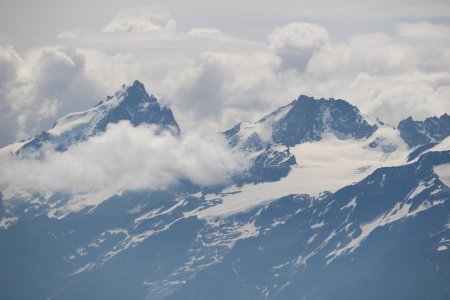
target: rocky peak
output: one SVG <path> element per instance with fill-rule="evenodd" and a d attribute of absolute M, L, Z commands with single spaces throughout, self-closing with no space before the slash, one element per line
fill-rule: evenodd
<path fill-rule="evenodd" d="M 50 130 L 43 132 L 26 143 L 18 152 L 21 152 L 27 149 L 40 149 L 44 143 L 55 143 L 55 149 L 59 151 L 64 151 L 71 145 L 80 141 L 86 140 L 91 136 L 104 132 L 109 124 L 117 123 L 124 120 L 129 121 L 132 125 L 137 126 L 144 124 L 150 124 L 159 126 L 163 130 L 169 130 L 176 135 L 180 135 L 180 129 L 170 109 L 160 105 L 155 97 L 147 93 L 143 84 L 137 80 L 131 85 L 124 85 L 111 96 L 106 97 L 97 103 L 95 107 L 88 110 L 69 114 L 59 119 Z"/>
<path fill-rule="evenodd" d="M 401 121 L 398 126 L 398 129 L 402 138 L 410 147 L 414 147 L 420 145 L 439 142 L 441 141 L 450 135 L 450 116 L 446 113 L 439 117 L 431 117 L 427 118 L 423 121 L 415 121 L 411 116 Z"/>

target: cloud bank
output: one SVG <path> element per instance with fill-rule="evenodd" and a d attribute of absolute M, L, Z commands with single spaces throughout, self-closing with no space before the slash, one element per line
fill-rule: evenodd
<path fill-rule="evenodd" d="M 11 193 L 23 191 L 51 192 L 62 191 L 77 193 L 87 193 L 99 191 L 117 191 L 147 189 L 159 190 L 186 180 L 198 185 L 205 186 L 226 182 L 232 175 L 245 170 L 246 166 L 245 160 L 241 154 L 231 151 L 223 137 L 218 135 L 198 131 L 187 134 L 181 137 L 176 137 L 166 131 L 159 135 L 155 126 L 144 126 L 133 127 L 127 120 L 116 124 L 110 124 L 105 133 L 70 147 L 66 152 L 59 152 L 47 151 L 44 159 L 38 160 L 31 156 L 23 158 L 15 156 L 4 156 L 0 158 L 0 185 L 5 193 Z"/>
<path fill-rule="evenodd" d="M 0 146 L 31 136 L 49 127 L 55 119 L 69 112 L 87 109 L 104 96 L 111 93 L 124 83 L 138 79 L 144 82 L 148 91 L 156 95 L 163 104 L 171 107 L 184 132 L 205 124 L 215 131 L 223 131 L 242 121 L 254 121 L 277 107 L 288 103 L 302 94 L 318 97 L 331 97 L 345 99 L 358 106 L 360 110 L 395 126 L 402 119 L 409 116 L 420 119 L 447 111 L 450 92 L 450 26 L 444 23 L 422 22 L 400 22 L 389 30 L 354 34 L 337 40 L 321 23 L 292 22 L 269 31 L 265 41 L 256 41 L 232 36 L 218 29 L 198 26 L 185 32 L 174 27 L 175 21 L 168 12 L 160 9 L 138 10 L 122 11 L 99 30 L 77 30 L 61 33 L 57 47 L 42 47 L 18 52 L 11 45 L 0 48 Z"/>

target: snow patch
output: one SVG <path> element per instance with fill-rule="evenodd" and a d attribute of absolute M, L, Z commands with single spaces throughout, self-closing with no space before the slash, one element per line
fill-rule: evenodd
<path fill-rule="evenodd" d="M 352 209 L 356 207 L 356 201 L 357 197 L 353 197 L 355 198 L 352 198 L 350 202 L 346 205 L 339 209 L 342 210 L 346 208 L 348 208 Z"/>
<path fill-rule="evenodd" d="M 450 164 L 442 164 L 444 165 L 440 165 L 433 168 L 435 169 L 433 169 L 435 173 L 443 183 L 449 187 L 450 187 Z"/>
<path fill-rule="evenodd" d="M 323 227 L 325 224 L 323 221 L 319 223 L 316 223 L 310 226 L 311 229 L 315 229 Z"/>
<path fill-rule="evenodd" d="M 307 241 L 308 244 L 311 244 L 315 239 L 318 235 L 316 232 L 315 234 L 310 237 Z"/>
<path fill-rule="evenodd" d="M 15 152 L 21 148 L 24 145 L 30 141 L 31 140 L 27 140 L 27 141 L 16 143 L 11 144 L 4 147 L 0 148 L 0 156 L 11 154 Z"/>
<path fill-rule="evenodd" d="M 54 218 L 60 220 L 64 218 L 71 213 L 78 212 L 87 207 L 92 207 L 94 210 L 99 204 L 115 195 L 121 195 L 121 192 L 103 191 L 99 191 L 99 192 L 75 194 L 71 196 L 71 199 L 65 204 L 61 206 L 50 209 L 47 215 L 50 218 Z"/>
<path fill-rule="evenodd" d="M 128 212 L 126 213 L 133 214 L 137 213 L 141 212 L 141 211 L 144 206 L 145 205 L 139 204 L 134 207 L 125 211 Z"/>
<path fill-rule="evenodd" d="M 87 264 L 73 272 L 74 273 L 69 274 L 69 276 L 71 276 L 81 273 L 85 271 L 87 271 L 91 269 L 95 266 L 95 263 L 89 263 Z"/>
<path fill-rule="evenodd" d="M 0 219 L 0 229 L 4 229 L 5 230 L 9 228 L 11 226 L 15 224 L 18 220 L 18 218 L 16 217 L 8 217 Z"/>
<path fill-rule="evenodd" d="M 414 198 L 428 188 L 428 185 L 426 183 L 422 182 L 420 182 L 418 186 L 413 189 L 407 197 L 406 200 L 409 200 Z"/>
<path fill-rule="evenodd" d="M 151 219 L 155 217 L 168 214 L 172 212 L 177 208 L 183 206 L 185 202 L 185 200 L 177 199 L 176 204 L 165 210 L 164 210 L 160 208 L 154 209 L 145 213 L 134 220 L 134 223 L 137 224 L 144 220 Z"/>

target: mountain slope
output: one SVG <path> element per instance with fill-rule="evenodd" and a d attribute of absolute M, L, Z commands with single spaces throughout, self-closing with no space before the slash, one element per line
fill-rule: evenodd
<path fill-rule="evenodd" d="M 432 149 L 413 163 L 402 166 L 378 169 L 362 181 L 331 193 L 324 193 L 316 197 L 305 195 L 291 195 L 229 214 L 214 216 L 202 213 L 218 204 L 201 193 L 181 197 L 169 192 L 128 192 L 105 201 L 95 208 L 88 208 L 59 220 L 49 218 L 45 215 L 25 217 L 18 223 L 0 232 L 1 248 L 0 261 L 3 267 L 0 271 L 5 284 L 0 291 L 2 297 L 10 299 L 33 298 L 77 299 L 81 297 L 100 299 L 121 299 L 125 297 L 155 299 L 295 299 L 299 298 L 320 299 L 422 299 L 426 298 L 445 299 L 449 296 L 447 281 L 449 273 L 449 218 L 450 189 L 436 173 L 434 169 L 450 164 L 450 152 L 448 142 L 440 148 Z"/>
<path fill-rule="evenodd" d="M 255 123 L 242 123 L 224 133 L 231 148 L 243 152 L 251 164 L 249 170 L 229 183 L 217 186 L 194 187 L 188 183 L 179 187 L 156 191 L 143 190 L 125 191 L 117 194 L 99 193 L 93 201 L 77 210 L 59 211 L 74 196 L 63 192 L 46 195 L 25 191 L 20 196 L 0 195 L 0 299 L 9 299 L 321 299 L 448 299 L 450 295 L 448 280 L 450 272 L 450 138 L 445 132 L 430 145 L 409 147 L 401 137 L 401 131 L 361 114 L 357 108 L 342 100 L 316 100 L 302 95 L 298 100 L 278 109 Z M 136 125 L 147 123 L 180 134 L 170 109 L 163 108 L 136 82 L 89 111 L 69 115 L 59 120 L 52 130 L 33 140 L 38 144 L 53 143 L 61 151 L 80 141 L 102 133 L 109 124 L 125 119 Z M 11 203 L 20 203 L 12 213 Z M 86 195 L 76 195 L 84 201 Z"/>
<path fill-rule="evenodd" d="M 254 223 L 257 233 L 252 238 L 239 241 L 220 263 L 199 273 L 194 280 L 190 281 L 167 299 L 209 299 L 213 296 L 218 299 L 436 299 L 447 299 L 450 294 L 450 290 L 447 279 L 450 274 L 449 253 L 450 230 L 449 226 L 450 190 L 433 171 L 436 165 L 448 164 L 450 160 L 450 151 L 428 153 L 415 163 L 400 167 L 379 169 L 361 182 L 342 189 L 333 194 L 325 194 L 319 198 L 312 198 L 305 195 L 290 195 L 248 212 L 234 215 L 234 219 L 247 219 Z"/>

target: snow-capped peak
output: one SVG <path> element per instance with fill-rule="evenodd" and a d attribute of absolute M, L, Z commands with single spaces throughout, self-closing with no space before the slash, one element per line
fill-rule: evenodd
<path fill-rule="evenodd" d="M 25 143 L 19 150 L 19 152 L 29 149 L 38 149 L 45 143 L 50 142 L 54 144 L 56 150 L 63 151 L 72 144 L 84 140 L 92 136 L 105 131 L 109 124 L 125 120 L 129 121 L 132 125 L 137 126 L 143 124 L 153 124 L 169 130 L 178 135 L 180 130 L 171 110 L 163 106 L 161 107 L 154 96 L 147 93 L 143 84 L 137 80 L 131 85 L 124 85 L 111 96 L 107 96 L 92 108 L 85 111 L 72 113 L 65 116 L 56 121 L 53 127 L 49 130 L 43 132 Z"/>
<path fill-rule="evenodd" d="M 281 144 L 288 146 L 293 146 L 304 142 L 319 141 L 325 132 L 331 132 L 339 138 L 355 138 L 357 139 L 370 137 L 382 123 L 377 121 L 372 120 L 368 121 L 368 117 L 362 115 L 356 107 L 343 100 L 337 99 L 316 99 L 301 94 L 298 99 L 285 106 L 281 107 L 264 117 L 259 121 L 255 123 L 245 123 L 239 124 L 225 133 L 231 145 L 247 150 L 255 150 L 262 149 L 270 143 Z"/>

